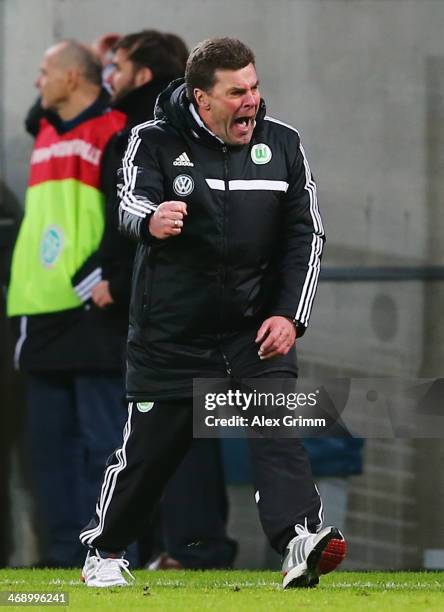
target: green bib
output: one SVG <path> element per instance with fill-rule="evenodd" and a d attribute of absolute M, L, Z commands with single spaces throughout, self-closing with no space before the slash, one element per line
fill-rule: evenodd
<path fill-rule="evenodd" d="M 10 286 L 8 294 L 7 312 L 9 316 L 41 314 L 62 311 L 80 306 L 81 302 L 71 285 L 71 278 L 86 260 L 99 246 L 104 230 L 104 196 L 97 188 L 89 186 L 74 179 L 65 180 L 47 181 L 28 188 L 26 197 L 25 216 L 20 229 L 13 255 Z"/>

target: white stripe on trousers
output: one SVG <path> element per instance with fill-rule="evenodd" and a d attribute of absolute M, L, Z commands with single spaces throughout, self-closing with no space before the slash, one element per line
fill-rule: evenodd
<path fill-rule="evenodd" d="M 318 487 L 315 482 L 315 484 L 314 485 L 320 500 L 320 507 L 318 515 L 319 520 L 319 524 L 317 528 L 317 532 L 318 530 L 319 532 L 323 525 L 324 521 L 323 501 L 319 491 Z"/>
<path fill-rule="evenodd" d="M 94 528 L 82 532 L 79 538 L 83 544 L 91 546 L 94 539 L 101 535 L 103 531 L 106 514 L 112 499 L 119 473 L 127 466 L 126 448 L 127 442 L 131 432 L 131 419 L 133 408 L 132 401 L 128 406 L 128 418 L 124 428 L 123 444 L 121 448 L 116 451 L 116 457 L 119 463 L 111 465 L 106 469 L 101 490 L 100 498 L 96 506 L 96 513 L 99 519 L 99 524 Z"/>

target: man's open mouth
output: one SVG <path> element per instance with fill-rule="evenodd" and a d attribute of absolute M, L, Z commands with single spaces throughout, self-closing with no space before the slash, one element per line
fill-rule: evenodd
<path fill-rule="evenodd" d="M 248 138 L 251 136 L 255 123 L 255 115 L 251 116 L 246 115 L 237 117 L 233 120 L 232 127 L 234 136 L 238 138 Z"/>
<path fill-rule="evenodd" d="M 235 124 L 242 128 L 247 129 L 248 129 L 253 122 L 254 121 L 254 117 L 250 116 L 242 116 L 235 119 L 234 120 L 234 124 Z"/>

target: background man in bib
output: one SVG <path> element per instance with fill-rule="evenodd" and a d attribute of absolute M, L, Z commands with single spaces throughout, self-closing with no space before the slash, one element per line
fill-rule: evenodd
<path fill-rule="evenodd" d="M 91 302 L 92 288 L 101 280 L 103 269 L 96 255 L 105 229 L 104 197 L 101 186 L 103 153 L 112 135 L 125 125 L 125 114 L 108 109 L 109 96 L 102 88 L 101 65 L 90 50 L 74 40 L 65 40 L 49 48 L 43 57 L 37 82 L 43 109 L 51 112 L 54 122 L 41 118 L 32 155 L 24 218 L 14 250 L 7 307 L 18 336 L 15 354 L 16 366 L 27 373 L 27 389 L 25 437 L 36 496 L 39 522 L 42 528 L 41 565 L 73 567 L 82 563 L 82 548 L 77 545 L 75 535 L 85 521 L 96 494 L 106 458 L 121 442 L 121 430 L 126 414 L 123 397 L 122 359 L 126 323 L 112 310 L 103 311 Z"/>

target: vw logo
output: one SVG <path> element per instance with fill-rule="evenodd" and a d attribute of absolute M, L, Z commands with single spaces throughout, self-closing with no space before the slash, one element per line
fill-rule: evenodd
<path fill-rule="evenodd" d="M 194 182 L 191 176 L 183 174 L 177 176 L 174 180 L 173 184 L 173 188 L 175 193 L 180 196 L 187 196 L 193 191 L 194 187 Z"/>

